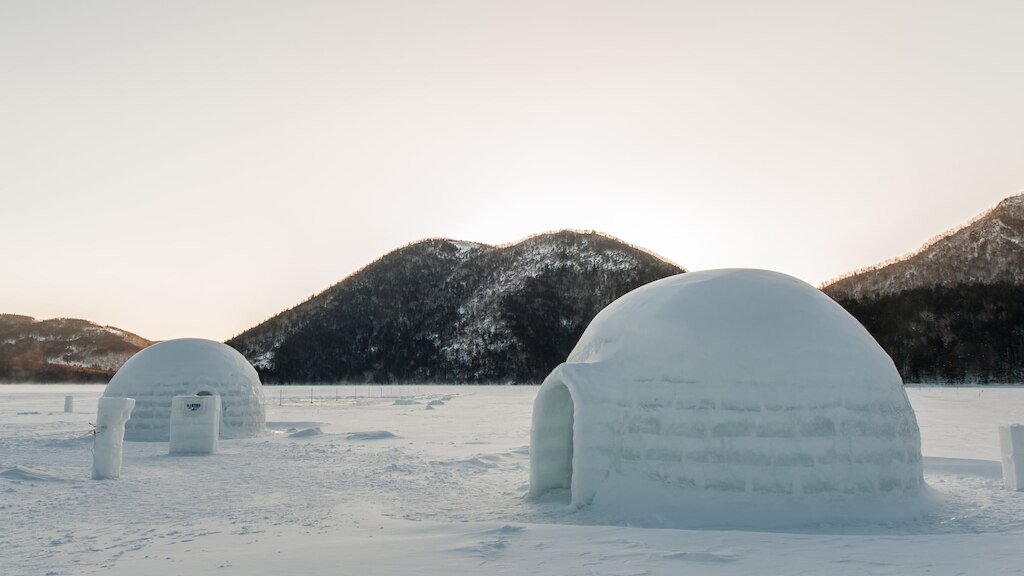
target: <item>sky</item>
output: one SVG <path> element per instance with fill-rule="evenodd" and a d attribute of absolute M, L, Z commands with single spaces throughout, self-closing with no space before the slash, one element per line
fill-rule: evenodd
<path fill-rule="evenodd" d="M 233 0 L 0 0 L 0 312 L 87 319 L 158 339 L 192 336 L 224 340 L 326 288 L 385 253 L 427 236 L 506 244 L 538 232 L 568 228 L 598 230 L 651 250 L 692 270 L 748 266 L 782 271 L 814 284 L 913 250 L 1024 189 L 1024 3 L 1017 1 L 688 1 L 374 0 L 366 2 Z"/>

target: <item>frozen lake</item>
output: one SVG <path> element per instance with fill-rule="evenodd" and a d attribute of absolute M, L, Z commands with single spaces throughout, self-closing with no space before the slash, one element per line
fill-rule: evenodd
<path fill-rule="evenodd" d="M 588 509 L 572 512 L 559 502 L 527 501 L 529 426 L 535 387 L 424 386 L 265 387 L 269 433 L 253 439 L 222 441 L 216 457 L 170 457 L 167 443 L 126 443 L 123 476 L 119 481 L 89 481 L 92 460 L 90 427 L 103 386 L 0 386 L 0 575 L 89 574 L 441 574 L 464 573 L 533 574 L 1024 574 L 1024 494 L 1002 490 L 997 424 L 1024 423 L 1024 387 L 912 387 L 907 390 L 921 426 L 926 481 L 945 503 L 938 513 L 897 525 L 817 526 L 795 531 L 694 530 L 611 525 Z M 62 412 L 66 394 L 75 395 L 75 413 Z"/>

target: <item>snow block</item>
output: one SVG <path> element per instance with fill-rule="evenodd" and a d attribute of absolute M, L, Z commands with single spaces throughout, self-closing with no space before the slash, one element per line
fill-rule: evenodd
<path fill-rule="evenodd" d="M 177 396 L 173 398 L 170 419 L 170 454 L 215 454 L 219 436 L 221 409 L 221 399 L 218 395 L 198 396 Z"/>
<path fill-rule="evenodd" d="M 69 395 L 70 396 L 65 396 L 64 409 L 64 413 L 72 413 L 73 409 L 74 397 Z"/>
<path fill-rule="evenodd" d="M 135 400 L 130 398 L 101 397 L 98 402 L 98 406 L 94 450 L 94 460 L 92 478 L 98 480 L 120 478 L 125 430 L 125 425 L 128 420 L 135 405 Z"/>
<path fill-rule="evenodd" d="M 1009 490 L 1024 491 L 1024 425 L 1007 425 L 999 427 L 1004 485 Z"/>

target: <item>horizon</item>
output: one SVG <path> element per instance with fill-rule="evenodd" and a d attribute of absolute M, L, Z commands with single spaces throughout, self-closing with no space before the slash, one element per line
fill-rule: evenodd
<path fill-rule="evenodd" d="M 156 343 L 172 339 L 195 337 L 224 342 L 240 335 L 249 329 L 255 327 L 285 311 L 314 297 L 336 285 L 354 276 L 386 255 L 423 242 L 434 240 L 440 240 L 456 243 L 470 243 L 496 248 L 510 247 L 533 238 L 565 232 L 571 232 L 583 234 L 595 234 L 621 242 L 633 248 L 652 255 L 670 264 L 680 267 L 686 273 L 700 271 L 685 266 L 669 259 L 654 251 L 598 230 L 587 230 L 563 228 L 534 233 L 509 242 L 495 243 L 486 243 L 463 239 L 440 237 L 421 238 L 407 242 L 376 257 L 348 273 L 343 277 L 293 304 L 271 313 L 263 319 L 222 339 L 199 336 L 177 336 L 165 339 L 151 339 L 142 334 L 116 326 L 96 321 L 92 319 L 66 316 L 48 318 L 32 317 L 37 321 L 66 319 L 91 321 L 104 327 L 120 329 Z M 812 285 L 819 289 L 827 285 L 857 274 L 890 264 L 910 257 L 926 249 L 938 241 L 972 224 L 990 211 L 990 209 L 979 214 L 960 225 L 933 236 L 916 249 L 901 255 L 854 270 L 839 275 Z M 0 311 L 0 315 L 27 316 L 33 315 Z M 1024 192 L 1007 197 L 1024 196 Z"/>
<path fill-rule="evenodd" d="M 180 2 L 76 1 L 55 5 L 17 0 L 0 3 L 0 67 L 9 87 L 0 93 L 0 149 L 6 165 L 0 176 L 0 236 L 7 273 L 0 287 L 0 312 L 46 318 L 81 318 L 157 340 L 192 336 L 224 341 L 342 280 L 387 252 L 435 236 L 500 246 L 549 230 L 598 230 L 692 270 L 743 267 L 777 270 L 815 285 L 910 253 L 1024 190 L 1024 76 L 1024 39 L 1016 30 L 1024 5 L 1009 1 L 906 3 L 735 3 L 497 2 L 388 0 L 377 3 Z"/>

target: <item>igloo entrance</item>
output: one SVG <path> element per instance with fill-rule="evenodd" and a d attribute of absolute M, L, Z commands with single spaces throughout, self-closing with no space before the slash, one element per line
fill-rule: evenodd
<path fill-rule="evenodd" d="M 533 423 L 531 449 L 534 453 L 531 459 L 535 464 L 531 468 L 531 491 L 535 497 L 553 489 L 570 489 L 572 484 L 574 444 L 574 415 L 575 405 L 569 389 L 562 382 L 542 391 L 536 402 Z"/>

